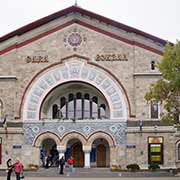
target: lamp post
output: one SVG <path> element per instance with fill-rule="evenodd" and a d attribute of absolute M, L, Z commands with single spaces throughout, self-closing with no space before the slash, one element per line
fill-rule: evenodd
<path fill-rule="evenodd" d="M 143 124 L 142 120 L 139 121 L 139 126 L 140 132 L 142 132 Z"/>

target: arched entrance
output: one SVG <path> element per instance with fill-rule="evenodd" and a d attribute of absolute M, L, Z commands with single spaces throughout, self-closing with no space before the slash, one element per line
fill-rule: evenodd
<path fill-rule="evenodd" d="M 41 154 L 43 150 L 43 154 L 47 157 L 50 156 L 51 158 L 51 165 L 53 165 L 57 166 L 58 161 L 59 157 L 59 152 L 58 154 L 57 146 L 56 142 L 52 139 L 51 138 L 47 138 L 43 140 L 41 146 Z"/>
<path fill-rule="evenodd" d="M 94 141 L 92 145 L 92 148 L 90 156 L 91 160 L 91 164 L 92 166 L 101 167 L 109 167 L 110 161 L 110 151 L 108 142 L 103 138 L 98 138 L 95 140 Z"/>
<path fill-rule="evenodd" d="M 67 149 L 65 153 L 65 157 L 66 161 L 70 156 L 73 156 L 74 160 L 75 160 L 74 165 L 76 167 L 84 167 L 84 153 L 82 149 L 82 144 L 80 140 L 76 139 L 72 139 L 68 141 L 67 145 Z"/>
<path fill-rule="evenodd" d="M 56 143 L 53 139 L 49 138 L 47 138 L 43 140 L 41 146 L 47 153 L 50 153 L 51 149 L 55 149 L 57 147 Z"/>

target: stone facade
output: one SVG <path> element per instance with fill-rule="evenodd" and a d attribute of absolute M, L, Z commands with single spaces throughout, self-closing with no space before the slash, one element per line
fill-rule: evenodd
<path fill-rule="evenodd" d="M 2 151 L 1 154 L 2 158 L 0 168 L 4 168 L 8 157 L 14 158 L 18 156 L 21 158 L 25 166 L 29 164 L 39 164 L 39 148 L 43 140 L 47 138 L 52 138 L 56 143 L 59 153 L 65 153 L 68 141 L 75 138 L 81 141 L 83 150 L 85 154 L 85 162 L 84 166 L 89 166 L 88 160 L 94 141 L 99 138 L 104 138 L 109 146 L 109 165 L 121 165 L 124 169 L 128 163 L 137 163 L 143 168 L 148 168 L 148 137 L 163 137 L 163 161 L 162 168 L 173 168 L 178 166 L 177 156 L 179 139 L 177 135 L 175 127 L 161 126 L 157 128 L 153 125 L 145 126 L 140 130 L 140 126 L 128 127 L 127 122 L 132 121 L 136 122 L 143 121 L 151 122 L 150 111 L 150 105 L 145 101 L 144 96 L 151 84 L 162 77 L 158 70 L 151 70 L 151 61 L 158 63 L 162 57 L 162 53 L 165 42 L 164 41 L 144 33 L 145 36 L 124 29 L 116 22 L 113 26 L 109 19 L 101 20 L 99 16 L 95 19 L 91 13 L 89 14 L 84 10 L 80 13 L 81 8 L 77 7 L 70 7 L 73 13 L 64 12 L 64 16 L 59 15 L 58 17 L 38 26 L 38 22 L 33 24 L 37 27 L 28 30 L 20 29 L 21 35 L 14 35 L 8 38 L 1 39 L 0 50 L 0 99 L 2 102 L 1 111 L 2 117 L 8 113 L 8 122 L 18 123 L 23 122 L 21 128 L 16 128 L 8 127 L 8 137 L 6 137 L 3 127 L 0 130 L 0 134 Z M 56 87 L 66 83 L 77 82 L 87 83 L 96 88 L 100 91 L 107 101 L 109 106 L 109 117 L 106 119 L 83 120 L 74 122 L 71 120 L 53 120 L 50 118 L 41 119 L 42 113 L 42 105 L 48 94 L 53 91 Z M 156 119 L 157 125 L 160 119 Z"/>

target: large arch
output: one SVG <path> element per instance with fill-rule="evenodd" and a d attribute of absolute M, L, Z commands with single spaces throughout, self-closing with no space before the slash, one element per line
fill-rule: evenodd
<path fill-rule="evenodd" d="M 81 134 L 77 132 L 71 132 L 66 134 L 62 137 L 61 146 L 62 146 L 66 147 L 69 140 L 70 141 L 72 139 L 78 139 L 82 144 L 83 145 L 87 144 L 86 143 L 86 138 Z"/>
<path fill-rule="evenodd" d="M 87 144 L 90 148 L 91 147 L 93 143 L 96 139 L 101 138 L 105 139 L 108 143 L 110 147 L 114 147 L 115 145 L 115 141 L 111 135 L 105 132 L 99 131 L 97 132 L 96 132 L 90 135 L 88 139 Z"/>
<path fill-rule="evenodd" d="M 32 145 L 36 147 L 40 147 L 42 142 L 44 141 L 42 140 L 49 139 L 53 139 L 55 142 L 57 146 L 59 146 L 61 141 L 60 140 L 59 136 L 56 134 L 52 132 L 46 131 L 48 132 L 44 132 L 36 136 L 36 138 L 34 140 Z"/>
<path fill-rule="evenodd" d="M 62 64 L 58 64 L 51 69 L 47 69 L 46 71 L 39 74 L 28 88 L 24 96 L 22 107 L 23 121 L 34 120 L 39 120 L 40 118 L 39 114 L 42 102 L 47 95 L 52 89 L 61 84 L 73 81 L 78 81 L 90 84 L 95 87 L 103 94 L 107 101 L 109 105 L 110 109 L 110 119 L 117 119 L 127 121 L 128 113 L 129 111 L 128 100 L 126 97 L 124 90 L 112 76 L 108 73 L 102 69 L 96 66 L 89 64 L 77 57 L 72 57 L 67 60 Z"/>

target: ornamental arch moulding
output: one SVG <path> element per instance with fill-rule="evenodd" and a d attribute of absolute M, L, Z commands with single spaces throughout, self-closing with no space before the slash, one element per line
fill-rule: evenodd
<path fill-rule="evenodd" d="M 96 132 L 90 135 L 88 139 L 87 144 L 88 146 L 92 146 L 93 142 L 97 139 L 101 138 L 105 139 L 108 143 L 110 147 L 114 147 L 115 145 L 115 141 L 111 135 L 105 132 L 98 131 L 100 132 Z"/>
<path fill-rule="evenodd" d="M 32 145 L 36 147 L 40 147 L 42 144 L 43 140 L 47 139 L 51 139 L 54 140 L 54 141 L 58 147 L 60 144 L 60 139 L 58 135 L 52 132 L 48 131 L 46 132 L 44 132 L 36 136 L 34 140 Z"/>
<path fill-rule="evenodd" d="M 20 111 L 22 116 L 23 121 L 36 121 L 40 119 L 40 114 L 41 106 L 44 100 L 48 93 L 54 89 L 55 87 L 65 83 L 76 81 L 87 83 L 95 87 L 103 94 L 107 101 L 109 106 L 110 112 L 110 119 L 126 121 L 129 114 L 130 115 L 129 111 L 130 107 L 128 98 L 124 89 L 112 75 L 100 67 L 89 63 L 83 59 L 77 56 L 73 56 L 63 61 L 63 63 L 56 64 L 47 68 L 36 76 L 27 87 L 22 100 L 21 107 Z"/>
<path fill-rule="evenodd" d="M 83 145 L 86 144 L 86 139 L 81 133 L 77 132 L 73 132 L 65 134 L 62 138 L 62 142 L 61 145 L 65 147 L 67 147 L 67 143 L 71 140 L 74 139 L 78 139 Z"/>

